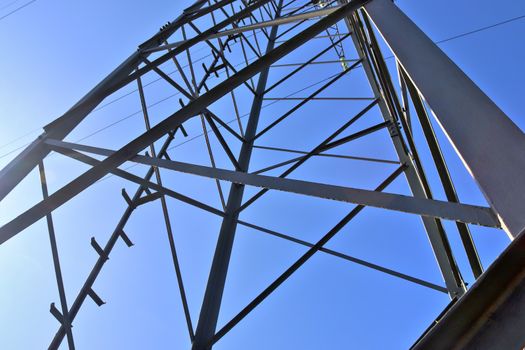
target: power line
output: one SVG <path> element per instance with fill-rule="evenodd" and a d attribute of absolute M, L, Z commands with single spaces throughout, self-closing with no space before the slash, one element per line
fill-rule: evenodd
<path fill-rule="evenodd" d="M 435 44 L 439 44 L 447 42 L 478 33 L 484 31 L 492 29 L 496 27 L 520 20 L 525 18 L 525 15 L 521 15 L 509 19 L 498 22 L 494 24 L 482 27 L 469 31 L 458 34 L 454 36 L 443 39 L 435 42 Z M 5 147 L 41 129 L 42 128 L 37 128 L 1 146 L 0 145 L 0 149 Z M 137 90 L 134 90 L 111 101 L 106 104 L 101 106 L 94 111 L 99 110 L 125 97 L 130 95 Z M 10 151 L 4 154 L 0 155 L 0 159 L 1 159 L 21 149 L 30 144 L 27 143 Z M 127 116 L 105 127 L 100 130 L 101 131 L 117 123 L 130 117 L 131 116 Z M 158 78 L 148 84 L 148 85 L 160 80 L 162 78 Z M 211 56 L 211 54 L 198 59 L 200 60 L 205 58 Z M 23 6 L 25 7 L 30 3 L 37 1 L 33 0 Z M 394 57 L 390 56 L 385 58 L 386 60 Z M 0 18 L 0 20 L 5 17 L 5 16 Z M 19 9 L 15 10 L 15 12 Z M 5 15 L 8 16 L 9 14 Z"/>
<path fill-rule="evenodd" d="M 446 42 L 460 38 L 493 28 L 506 24 L 525 18 L 525 15 L 522 15 L 490 25 L 483 27 L 467 32 L 462 33 L 442 40 L 435 42 L 436 44 L 440 44 Z"/>
<path fill-rule="evenodd" d="M 13 139 L 2 145 L 0 145 L 0 149 L 4 148 L 30 135 L 42 130 L 44 127 L 38 127 L 20 136 Z M 133 89 L 133 90 L 103 104 L 93 110 L 95 112 L 100 110 L 138 91 L 137 89 Z M 23 145 L 12 150 L 7 153 L 0 155 L 0 159 L 30 144 L 29 142 Z M 213 55 L 211 53 L 196 59 L 191 62 L 196 63 L 201 61 Z M 163 80 L 161 77 L 159 77 L 144 85 L 146 87 L 156 82 Z M 202 47 L 194 51 L 199 52 L 207 48 L 206 47 Z M 249 34 L 245 36 L 248 38 L 254 36 L 254 34 Z M 166 74 L 171 75 L 176 72 L 175 70 Z M 187 64 L 181 68 L 185 68 L 189 66 L 189 64 Z M 235 64 L 235 68 L 236 67 L 243 63 Z M 236 45 L 237 43 L 231 44 Z M 126 119 L 126 117 L 123 118 Z"/>
<path fill-rule="evenodd" d="M 0 145 L 0 149 L 4 148 L 34 133 L 42 130 L 42 127 L 38 127 L 2 145 Z M 95 112 L 107 107 L 130 95 L 131 95 L 137 91 L 137 89 L 135 89 L 106 103 L 93 110 Z M 82 140 L 104 130 L 121 122 L 135 115 L 140 112 L 135 112 L 120 119 L 102 128 L 97 130 L 91 134 L 81 139 Z M 28 142 L 24 144 L 1 155 L 0 154 L 0 159 L 4 158 L 9 155 L 29 145 L 32 142 Z M 179 94 L 178 92 L 159 101 L 155 102 L 152 106 L 164 101 Z M 144 85 L 144 87 L 148 86 L 163 79 L 161 78 L 157 78 Z M 200 61 L 212 55 L 212 53 L 194 60 L 194 62 Z M 172 71 L 167 74 L 172 75 L 176 71 Z"/>
<path fill-rule="evenodd" d="M 123 99 L 128 96 L 132 95 L 133 93 L 137 92 L 137 89 L 134 89 L 101 105 L 92 111 L 95 112 L 107 107 Z M 30 135 L 40 131 L 44 128 L 42 127 L 38 127 L 16 138 L 11 140 L 4 144 L 0 145 L 0 149 L 4 148 Z M 20 149 L 30 144 L 29 142 L 7 153 L 0 156 L 0 159 L 10 154 L 15 151 Z M 146 87 L 163 79 L 159 77 L 143 85 Z M 211 54 L 204 56 L 199 58 L 193 61 L 194 63 L 202 60 L 213 55 Z M 175 70 L 166 74 L 171 75 L 175 73 Z M 127 120 L 127 117 L 122 118 Z M 184 69 L 187 65 L 183 67 Z"/>
<path fill-rule="evenodd" d="M 37 0 L 32 0 L 22 5 L 8 13 L 7 14 L 0 17 L 0 20 L 2 20 L 17 12 L 22 9 L 28 6 L 36 1 Z M 13 3 L 9 4 L 10 5 Z"/>
<path fill-rule="evenodd" d="M 290 97 L 306 90 L 329 80 L 340 74 L 338 73 L 335 74 L 316 82 L 302 88 L 287 95 L 286 97 Z M 206 134 L 203 132 L 194 136 L 189 139 L 172 146 L 167 149 L 168 151 L 179 147 L 187 143 L 204 136 Z M 262 109 L 266 108 L 274 104 L 284 102 L 279 100 L 275 100 L 264 105 L 260 108 Z M 116 176 L 110 173 L 105 176 L 97 181 L 97 183 L 105 180 L 114 176 Z M 137 166 L 141 164 L 136 163 L 124 168 L 123 170 L 128 170 Z M 224 123 L 228 124 L 232 124 L 238 120 L 235 118 Z M 246 113 L 239 117 L 244 118 L 250 115 Z M 205 132 L 210 133 L 213 131 L 210 129 Z M 223 128 L 220 125 L 219 128 Z"/>
<path fill-rule="evenodd" d="M 333 78 L 339 74 L 340 73 L 335 74 L 321 80 L 304 87 L 285 96 L 286 97 L 290 97 L 306 90 L 327 81 Z M 201 133 L 191 138 L 176 145 L 169 147 L 168 150 L 171 150 L 181 146 L 197 138 L 202 137 L 205 133 Z M 272 105 L 279 102 L 282 102 L 282 100 L 275 100 L 264 105 L 260 108 L 263 109 Z M 236 121 L 236 117 L 226 122 L 226 124 L 230 124 Z M 248 113 L 243 114 L 245 115 L 240 116 L 240 118 L 244 118 L 248 116 L 250 114 Z M 208 133 L 212 131 L 210 130 L 209 129 Z"/>
<path fill-rule="evenodd" d="M 76 143 L 80 142 L 113 126 L 133 116 L 142 113 L 139 111 L 130 114 L 110 124 L 95 131 L 90 134 L 83 137 L 76 141 Z M 290 97 L 331 79 L 340 73 L 335 74 L 316 82 L 302 88 L 287 95 L 286 97 Z M 168 150 L 171 150 L 179 147 L 187 143 L 205 135 L 201 133 L 193 137 L 176 145 L 170 147 Z M 148 106 L 148 108 L 159 104 L 181 93 L 176 92 Z M 283 101 L 276 100 L 265 104 L 260 108 L 263 109 L 277 103 L 281 102 Z M 1 156 L 0 155 L 0 159 L 26 146 L 27 144 L 19 147 Z M 101 179 L 96 182 L 102 181 L 113 176 L 112 174 L 108 174 Z M 139 165 L 140 164 L 133 164 L 123 169 L 126 170 L 130 169 Z M 230 124 L 236 121 L 236 118 L 230 120 L 225 123 Z M 247 117 L 250 113 L 247 113 L 239 117 L 242 118 Z M 210 130 L 205 131 L 210 134 L 211 130 Z M 153 81 L 148 84 L 154 83 Z"/>
<path fill-rule="evenodd" d="M 113 122 L 87 135 L 76 141 L 77 142 L 82 141 L 122 122 L 136 115 L 141 113 L 141 111 L 137 111 L 120 118 Z M 132 94 L 138 90 L 135 89 L 106 103 L 93 110 L 93 112 L 100 110 Z M 28 142 L 4 154 L 0 155 L 0 159 L 4 158 L 17 151 L 29 145 L 32 142 Z M 152 107 L 157 105 L 163 102 L 180 94 L 180 92 L 175 92 L 175 93 L 155 102 L 147 107 Z M 34 132 L 34 131 L 25 134 L 12 141 L 0 146 L 0 148 L 3 148 L 30 134 Z M 151 85 L 156 82 L 163 80 L 162 78 L 157 78 L 144 85 L 144 87 Z M 209 54 L 192 61 L 193 63 L 198 62 L 208 57 L 212 56 L 212 54 Z M 241 62 L 234 65 L 235 68 L 245 62 Z M 173 75 L 176 71 L 175 70 L 168 73 L 168 75 Z M 253 57 L 248 60 L 251 60 L 255 57 Z M 184 68 L 188 66 L 188 65 L 182 67 Z M 36 129 L 37 132 L 40 128 Z M 201 50 L 195 50 L 198 51 L 203 51 Z"/>
<path fill-rule="evenodd" d="M 12 1 L 0 7 L 0 10 L 6 9 L 7 8 L 20 1 L 21 0 L 16 0 Z"/>
<path fill-rule="evenodd" d="M 15 138 L 8 142 L 2 145 L 0 145 L 0 149 L 4 148 L 14 143 L 19 140 L 24 138 L 41 130 L 43 128 L 39 127 L 38 127 L 20 136 Z"/>
<path fill-rule="evenodd" d="M 99 129 L 77 141 L 79 142 L 117 124 L 141 112 L 139 111 L 121 118 L 114 122 Z M 133 90 L 103 104 L 93 110 L 95 112 L 107 107 L 112 104 L 138 91 L 137 89 L 133 89 Z M 4 148 L 23 138 L 41 130 L 43 127 L 39 127 L 0 146 L 0 149 Z M 29 145 L 32 142 L 28 142 L 4 154 L 0 155 L 0 159 L 4 158 L 13 153 Z M 179 91 L 154 103 L 148 107 L 154 106 L 171 98 L 179 94 Z M 197 63 L 213 55 L 211 53 L 191 61 L 193 63 Z M 143 85 L 146 87 L 164 79 L 159 77 Z M 234 65 L 235 68 L 245 63 L 241 62 Z M 207 47 L 202 47 L 194 51 L 199 52 Z M 166 73 L 171 76 L 176 70 Z M 247 38 L 254 36 L 256 34 L 248 34 Z M 185 68 L 189 66 L 188 63 L 181 68 Z M 253 57 L 247 60 L 251 61 L 255 58 Z M 232 44 L 236 45 L 237 43 Z"/>

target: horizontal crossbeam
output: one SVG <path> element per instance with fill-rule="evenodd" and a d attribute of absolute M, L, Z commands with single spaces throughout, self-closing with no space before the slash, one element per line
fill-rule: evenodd
<path fill-rule="evenodd" d="M 219 216 L 224 216 L 223 212 L 217 209 L 174 191 L 153 182 L 151 182 L 123 170 L 119 169 L 115 169 L 110 171 L 113 174 L 122 178 L 140 185 L 145 188 L 157 191 L 156 193 L 148 196 L 153 196 L 153 199 L 158 199 L 160 194 L 168 196 L 181 201 L 185 203 L 199 208 Z M 70 157 L 76 159 L 92 166 L 99 165 L 100 161 L 69 149 L 63 148 L 58 150 L 58 152 Z M 138 206 L 138 205 L 147 203 L 149 201 L 143 197 L 136 200 L 133 204 L 129 199 L 128 204 Z M 144 158 L 154 159 L 150 157 L 144 157 Z"/>
<path fill-rule="evenodd" d="M 233 36 L 245 32 L 263 28 L 271 27 L 313 18 L 325 16 L 332 13 L 341 6 L 335 6 L 325 9 L 312 11 L 288 17 L 282 17 L 275 19 L 235 28 L 218 32 L 218 33 L 207 36 L 206 39 L 214 39 L 232 35 Z M 180 46 L 187 41 L 179 41 L 167 45 L 163 45 L 143 51 L 148 53 L 171 49 Z"/>
<path fill-rule="evenodd" d="M 512 238 L 525 229 L 525 203 L 523 199 L 525 195 L 525 158 L 523 150 L 525 149 L 525 135 L 513 121 L 420 29 L 390 0 L 375 0 L 369 2 L 364 8 L 407 74 L 427 103 L 466 167 L 475 179 L 490 205 L 498 215 L 508 235 Z"/>
<path fill-rule="evenodd" d="M 438 218 L 491 227 L 500 227 L 498 220 L 490 208 L 422 198 L 418 198 L 402 195 L 319 183 L 238 172 L 224 169 L 213 168 L 186 163 L 136 155 L 129 160 L 138 163 L 157 166 L 163 168 L 185 173 L 247 185 L 334 200 L 344 202 L 387 209 Z M 77 150 L 107 156 L 113 155 L 114 151 L 101 148 L 64 142 L 56 140 L 47 140 L 46 143 L 53 147 Z"/>
<path fill-rule="evenodd" d="M 0 228 L 0 245 L 53 210 L 59 207 L 99 180 L 114 169 L 122 164 L 149 145 L 159 139 L 171 130 L 175 129 L 187 120 L 200 113 L 206 108 L 243 83 L 273 64 L 317 35 L 327 28 L 361 7 L 369 1 L 366 0 L 352 0 L 296 35 L 285 43 L 275 48 L 264 56 L 255 61 L 232 76 L 214 87 L 207 92 L 163 120 L 152 128 L 123 146 L 120 150 L 53 193 L 45 202 L 41 201 Z M 144 67 L 131 74 L 113 87 L 117 89 L 147 72 L 149 67 Z M 165 54 L 151 63 L 155 65 L 161 64 L 175 55 L 180 48 Z M 234 16 L 244 16 L 252 7 L 248 7 Z M 270 0 L 261 0 L 252 6 L 259 6 Z M 226 27 L 230 22 L 224 21 L 217 25 Z M 9 191 L 12 183 L 4 188 Z M 0 191 L 3 187 L 3 183 L 0 183 Z M 207 35 L 208 31 L 202 34 Z"/>

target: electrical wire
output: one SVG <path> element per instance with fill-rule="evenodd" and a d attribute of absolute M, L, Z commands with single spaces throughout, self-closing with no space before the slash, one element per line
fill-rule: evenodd
<path fill-rule="evenodd" d="M 7 8 L 20 1 L 21 0 L 16 0 L 12 1 L 0 7 L 0 10 L 3 10 Z"/>
<path fill-rule="evenodd" d="M 36 0 L 32 0 L 22 5 L 6 14 L 0 17 L 0 21 L 12 15 L 20 10 L 21 10 L 26 7 L 35 2 L 36 2 Z"/>
<path fill-rule="evenodd" d="M 494 24 L 482 27 L 466 32 L 461 33 L 435 42 L 436 44 L 440 44 L 475 34 L 484 31 L 492 29 L 496 27 L 520 20 L 525 18 L 525 15 L 521 15 L 512 18 L 495 23 Z M 1 146 L 0 145 L 0 149 L 10 145 L 23 138 L 41 129 L 42 128 L 38 128 L 23 135 Z M 94 110 L 95 111 L 99 110 L 132 94 L 137 90 L 134 90 L 130 92 L 105 104 Z M 31 143 L 27 143 L 10 151 L 4 154 L 0 155 L 0 159 L 1 159 L 17 151 L 30 144 Z M 145 85 L 146 86 L 154 82 L 161 80 L 161 77 Z M 210 54 L 197 60 L 202 60 L 212 55 Z M 122 120 L 129 118 L 131 116 L 125 116 Z M 111 124 L 111 126 L 118 123 L 118 121 Z M 392 58 L 393 56 L 384 58 L 387 59 Z M 104 130 L 108 127 L 101 129 L 100 131 Z M 32 0 L 31 2 L 37 1 L 36 0 Z"/>
<path fill-rule="evenodd" d="M 321 80 L 311 84 L 298 90 L 286 95 L 286 97 L 290 97 L 306 90 L 320 84 L 325 82 L 333 78 L 340 73 L 335 73 L 337 74 L 332 75 Z M 204 132 L 199 134 L 198 134 L 189 139 L 168 148 L 167 151 L 172 150 L 194 140 L 204 136 L 205 134 Z M 283 101 L 279 100 L 275 100 L 262 106 L 261 109 L 263 109 L 272 105 Z M 110 173 L 105 176 L 96 182 L 97 183 L 116 175 Z M 128 170 L 142 164 L 136 163 L 124 168 L 123 170 Z M 231 124 L 238 120 L 234 118 L 224 123 Z M 242 119 L 250 115 L 246 113 L 238 118 Z M 209 134 L 213 131 L 210 129 L 205 131 Z M 223 128 L 220 125 L 219 128 Z"/>
<path fill-rule="evenodd" d="M 42 130 L 44 127 L 38 127 L 16 138 L 11 140 L 4 144 L 0 145 L 0 150 L 24 138 Z M 129 96 L 138 91 L 137 89 L 133 89 L 133 90 L 103 104 L 93 110 L 95 112 L 107 107 L 112 104 L 121 100 L 128 96 Z M 32 142 L 28 142 L 4 154 L 0 155 L 0 159 L 1 159 L 25 147 Z M 144 87 L 146 87 L 164 79 L 161 76 L 145 84 L 144 83 Z M 211 53 L 196 59 L 192 61 L 193 64 L 201 61 L 207 58 L 212 56 Z M 195 52 L 200 52 L 208 47 L 202 47 L 195 50 Z M 176 72 L 176 69 L 166 74 L 170 76 Z M 248 38 L 254 36 L 254 34 L 249 34 L 245 36 Z M 181 68 L 185 68 L 189 66 L 188 63 Z M 122 121 L 130 117 L 128 116 L 122 118 Z M 233 66 L 236 67 L 243 63 L 240 63 Z M 238 43 L 233 43 L 232 46 L 237 44 Z"/>
<path fill-rule="evenodd" d="M 440 44 L 467 36 L 483 31 L 487 30 L 506 24 L 519 20 L 524 19 L 525 15 L 521 15 L 521 16 L 514 17 L 497 23 L 476 29 L 466 32 L 435 42 L 436 44 Z"/>

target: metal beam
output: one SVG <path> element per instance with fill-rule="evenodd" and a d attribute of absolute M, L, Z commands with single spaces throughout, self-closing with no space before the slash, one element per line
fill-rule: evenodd
<path fill-rule="evenodd" d="M 428 103 L 441 127 L 458 153 L 463 162 L 480 187 L 488 202 L 498 215 L 505 230 L 511 238 L 517 236 L 525 227 L 525 175 L 525 135 L 467 75 L 442 52 L 391 0 L 374 0 L 365 6 L 366 11 L 406 72 L 408 76 Z"/>
<path fill-rule="evenodd" d="M 238 185 L 249 185 L 267 189 L 277 190 L 327 199 L 411 213 L 429 217 L 440 218 L 491 227 L 500 227 L 496 217 L 490 208 L 456 203 L 367 190 L 285 178 L 251 174 L 244 172 L 209 167 L 138 155 L 129 160 L 144 164 L 169 169 L 189 174 L 228 181 Z M 115 152 L 108 150 L 87 146 L 72 144 L 60 141 L 48 140 L 49 144 L 59 148 L 93 152 L 101 155 L 112 156 Z"/>
<path fill-rule="evenodd" d="M 229 194 L 225 211 L 226 215 L 222 222 L 209 275 L 203 300 L 200 311 L 195 340 L 192 345 L 192 350 L 203 350 L 211 348 L 210 344 L 215 334 L 227 274 L 237 226 L 238 210 L 242 202 L 244 191 L 244 185 L 232 184 Z M 264 94 L 269 73 L 270 64 L 261 71 L 251 108 L 245 134 L 245 140 L 242 144 L 237 163 L 237 168 L 242 172 L 248 171 L 253 149 L 253 139 L 257 130 Z M 274 42 L 277 35 L 278 25 L 274 25 L 271 30 L 264 58 L 274 49 Z M 277 16 L 279 15 L 284 0 L 279 0 Z"/>
<path fill-rule="evenodd" d="M 373 162 L 389 164 L 394 164 L 399 165 L 400 163 L 399 161 L 395 161 L 384 159 L 365 157 L 358 156 L 354 156 L 339 154 L 320 153 L 315 155 L 321 157 L 329 157 L 345 159 L 357 160 Z M 299 154 L 307 155 L 310 152 L 282 148 L 265 146 L 259 145 L 255 145 L 254 148 L 283 152 Z M 301 157 L 297 159 L 301 159 Z"/>
<path fill-rule="evenodd" d="M 273 128 L 291 115 L 296 111 L 309 102 L 316 96 L 326 89 L 331 86 L 340 79 L 359 65 L 360 61 L 357 61 L 347 69 L 343 71 L 336 75 L 331 79 L 300 102 L 294 106 L 285 113 L 276 119 L 259 132 L 254 136 L 254 140 L 257 139 Z"/>
<path fill-rule="evenodd" d="M 278 176 L 283 178 L 288 176 L 308 160 L 321 152 L 326 151 L 325 146 L 361 118 L 377 104 L 378 100 L 375 100 L 364 108 L 353 117 L 348 120 L 344 124 L 331 134 L 315 147 L 307 154 L 297 159 L 290 160 L 256 171 L 257 174 L 271 170 L 290 163 L 295 163 Z M 252 204 L 268 191 L 267 189 L 263 189 L 252 196 L 247 200 L 244 203 L 238 211 L 242 211 Z"/>
<path fill-rule="evenodd" d="M 250 25 L 243 26 L 209 35 L 206 39 L 214 39 L 246 32 L 246 31 L 250 31 L 263 28 L 276 26 L 299 21 L 302 20 L 325 16 L 332 13 L 341 6 L 335 6 L 328 8 L 304 13 L 297 15 L 286 17 L 280 17 L 272 20 L 260 22 Z M 186 42 L 185 40 L 149 49 L 144 51 L 149 53 L 154 52 L 175 48 Z"/>
<path fill-rule="evenodd" d="M 368 79 L 372 90 L 379 101 L 379 107 L 384 120 L 392 122 L 392 126 L 389 130 L 394 147 L 401 163 L 406 164 L 405 175 L 410 189 L 415 197 L 429 198 L 423 179 L 420 175 L 413 159 L 409 153 L 401 135 L 401 131 L 397 125 L 395 103 L 391 100 L 397 98 L 394 91 L 392 91 L 392 85 L 389 81 L 388 71 L 382 71 L 380 65 L 384 59 L 375 39 L 374 32 L 363 24 L 358 15 L 345 18 L 349 31 L 353 32 L 352 37 L 357 51 L 363 62 L 363 68 Z M 466 289 L 453 256 L 441 222 L 435 219 L 427 217 L 422 217 L 422 221 L 441 272 L 449 291 L 450 297 L 454 298 L 464 293 Z"/>
<path fill-rule="evenodd" d="M 299 67 L 293 70 L 280 79 L 265 90 L 265 93 L 267 93 L 282 83 L 310 64 L 315 60 L 323 55 L 330 50 L 336 45 L 341 42 L 349 36 L 351 35 L 349 33 L 341 38 L 335 43 L 330 45 L 324 49 L 319 52 L 307 61 L 299 65 Z M 271 66 L 275 68 L 275 65 Z"/>
<path fill-rule="evenodd" d="M 103 256 L 100 255 L 96 263 L 93 267 L 72 305 L 69 314 L 72 322 L 78 313 L 86 298 L 92 290 L 93 284 L 107 261 Z M 121 233 L 134 210 L 133 204 L 140 200 L 141 197 L 148 187 L 143 186 L 139 186 L 131 200 L 132 200 L 124 212 L 104 248 L 104 255 L 109 256 Z M 66 333 L 66 329 L 63 324 L 55 335 L 48 348 L 50 350 L 54 350 L 58 349 Z M 174 138 L 174 133 L 171 133 L 165 141 L 157 155 L 159 157 L 165 156 L 168 148 Z M 149 181 L 154 173 L 154 168 L 152 166 L 143 178 L 144 181 Z"/>
<path fill-rule="evenodd" d="M 42 141 L 48 135 L 57 139 L 62 139 L 78 125 L 106 96 L 104 93 L 112 83 L 116 79 L 126 76 L 135 69 L 139 57 L 138 53 L 133 53 L 129 58 L 99 84 L 94 88 L 81 100 L 61 117 L 54 122 L 61 123 L 60 127 L 54 127 L 46 126 L 47 131 L 34 141 L 0 171 L 0 201 L 37 166 L 39 162 L 49 154 L 49 150 Z"/>
<path fill-rule="evenodd" d="M 460 202 L 456 192 L 440 147 L 433 128 L 423 102 L 417 91 L 411 81 L 407 77 L 403 69 L 399 67 L 400 78 L 411 99 L 418 118 L 422 127 L 428 146 L 430 150 L 448 201 L 453 202 Z M 474 276 L 476 279 L 482 274 L 483 268 L 480 260 L 472 237 L 469 229 L 467 225 L 462 223 L 456 222 L 457 227 Z M 405 123 L 409 124 L 409 120 Z M 411 133 L 411 130 L 407 131 Z"/>
<path fill-rule="evenodd" d="M 74 350 L 75 348 L 71 320 L 69 314 L 69 312 L 64 284 L 60 262 L 52 214 L 50 212 L 46 217 L 52 255 L 55 275 L 58 289 L 61 308 L 61 325 L 66 331 L 68 346 L 69 350 Z M 43 197 L 45 200 L 48 196 L 48 189 L 45 168 L 43 162 L 39 162 L 39 167 L 40 179 Z M 50 307 L 53 308 L 54 304 Z"/>
<path fill-rule="evenodd" d="M 219 216 L 224 216 L 224 213 L 218 209 L 181 194 L 158 184 L 147 180 L 123 170 L 117 168 L 109 171 L 111 173 L 122 178 L 140 185 L 144 187 L 155 191 L 162 195 L 169 196 L 183 202 Z M 70 149 L 61 147 L 56 147 L 54 150 L 62 154 L 78 160 L 95 167 L 102 163 L 101 161 Z M 47 201 L 42 201 L 45 206 Z M 145 157 L 152 159 L 151 157 Z"/>
<path fill-rule="evenodd" d="M 260 1 L 253 2 L 248 6 L 237 13 L 217 24 L 211 28 L 194 37 L 187 40 L 179 46 L 161 56 L 153 61 L 152 60 L 152 65 L 140 68 L 139 70 L 131 74 L 125 79 L 119 82 L 115 87 L 115 90 L 126 85 L 130 82 L 136 79 L 137 76 L 142 76 L 151 70 L 153 66 L 159 66 L 169 60 L 173 57 L 183 52 L 189 48 L 203 41 L 207 40 L 208 36 L 212 35 L 218 31 L 248 16 L 259 7 L 270 1 L 271 0 L 258 0 Z M 184 34 L 184 27 L 182 27 L 182 31 Z"/>
<path fill-rule="evenodd" d="M 319 251 L 354 263 L 395 277 L 397 277 L 410 282 L 447 294 L 449 292 L 446 288 L 427 281 L 416 278 L 373 263 L 330 249 L 322 247 Z M 250 223 L 244 221 L 238 220 L 238 224 L 251 228 L 255 230 L 299 244 L 303 246 L 311 248 L 314 244 L 273 230 Z"/>
<path fill-rule="evenodd" d="M 242 320 L 270 295 L 294 273 L 309 260 L 340 231 L 365 208 L 362 206 L 356 206 L 306 252 L 287 269 L 266 288 L 258 295 L 244 308 L 218 331 L 213 339 L 212 344 L 219 340 Z M 374 189 L 377 191 L 382 191 L 397 178 L 402 171 L 402 165 L 379 185 Z"/>
<path fill-rule="evenodd" d="M 439 319 L 435 321 L 435 325 L 427 331 L 411 349 L 416 350 L 474 350 L 478 349 L 489 350 L 512 349 L 523 349 L 525 345 L 525 265 L 525 231 L 521 233 L 473 285 L 465 295 L 461 298 Z"/>
<path fill-rule="evenodd" d="M 190 340 L 193 340 L 194 336 L 194 332 L 190 313 L 185 290 L 180 266 L 174 239 L 172 226 L 166 199 L 163 194 L 160 198 L 162 211 L 172 259 L 177 280 L 177 283 L 188 330 Z M 137 84 L 145 126 L 148 131 L 151 127 L 149 115 L 143 87 L 142 80 L 139 76 L 137 80 Z M 153 167 L 157 184 L 164 187 L 159 167 Z M 154 144 L 150 144 L 151 157 L 157 158 L 157 152 Z"/>
<path fill-rule="evenodd" d="M 116 90 L 116 83 L 120 82 L 134 71 L 140 61 L 140 53 L 137 51 L 131 54 L 128 58 L 91 90 L 63 115 L 44 127 L 45 133 L 34 141 L 0 171 L 0 201 L 38 165 L 42 159 L 49 154 L 49 149 L 43 144 L 42 140 L 47 137 L 62 139 L 66 136 L 90 113 L 109 95 Z M 142 45 L 145 49 L 160 44 L 156 41 L 158 37 L 169 33 L 173 33 L 180 25 L 186 21 L 186 13 L 183 13 L 172 22 L 170 30 L 157 33 L 150 39 Z M 202 0 L 197 0 L 190 8 L 199 9 L 207 2 Z M 204 13 L 197 16 L 195 17 L 201 17 Z"/>
<path fill-rule="evenodd" d="M 216 101 L 241 84 L 291 52 L 316 35 L 320 33 L 327 27 L 340 20 L 350 13 L 361 7 L 368 0 L 354 0 L 309 27 L 278 47 L 229 78 L 216 86 L 164 120 L 126 145 L 117 152 L 49 196 L 46 202 L 41 201 L 28 210 L 0 228 L 0 245 L 11 238 L 19 232 L 46 215 L 46 213 L 57 208 L 100 179 L 113 169 L 117 167 L 154 142 L 171 130 L 175 129 L 185 121 L 201 112 L 205 108 Z M 164 56 L 151 63 L 164 59 L 169 60 L 170 56 Z"/>

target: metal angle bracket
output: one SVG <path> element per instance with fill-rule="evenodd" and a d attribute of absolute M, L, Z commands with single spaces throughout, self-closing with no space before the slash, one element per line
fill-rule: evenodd
<path fill-rule="evenodd" d="M 122 239 L 128 247 L 132 247 L 134 245 L 133 243 L 127 235 L 123 230 L 122 231 L 121 229 L 119 234 Z"/>
<path fill-rule="evenodd" d="M 90 288 L 87 293 L 87 294 L 99 307 L 105 304 L 106 304 L 96 293 L 92 288 Z"/>
<path fill-rule="evenodd" d="M 50 313 L 56 318 L 58 322 L 62 324 L 66 324 L 65 319 L 61 312 L 57 309 L 54 302 L 53 301 L 50 305 Z M 65 325 L 71 327 L 72 327 L 72 325 L 68 324 L 70 325 Z"/>
<path fill-rule="evenodd" d="M 174 138 L 175 134 L 178 129 L 180 129 L 184 137 L 188 137 L 188 134 L 183 125 L 181 124 L 174 130 L 176 131 L 169 131 L 168 133 L 169 137 Z"/>
<path fill-rule="evenodd" d="M 94 249 L 99 255 L 101 257 L 106 261 L 109 260 L 109 256 L 106 253 L 98 243 L 95 238 L 96 237 L 92 237 L 91 240 L 91 245 Z"/>
<path fill-rule="evenodd" d="M 127 202 L 128 206 L 135 210 L 136 206 L 136 205 L 130 197 L 124 188 L 122 188 L 121 193 L 126 202 Z"/>
<path fill-rule="evenodd" d="M 181 131 L 184 137 L 188 137 L 188 134 L 183 125 L 181 124 L 179 127 L 179 128 Z"/>

